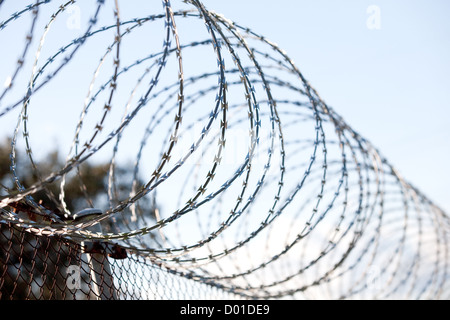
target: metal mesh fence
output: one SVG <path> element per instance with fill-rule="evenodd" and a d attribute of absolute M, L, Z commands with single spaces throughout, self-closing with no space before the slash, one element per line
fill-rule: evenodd
<path fill-rule="evenodd" d="M 178 300 L 239 299 L 243 297 L 221 289 L 219 285 L 192 280 L 175 270 L 171 270 L 136 254 L 126 254 L 118 259 L 118 257 L 111 258 L 102 249 L 95 254 L 88 254 L 84 252 L 81 245 L 58 237 L 40 237 L 7 224 L 1 224 L 0 235 L 0 241 L 2 248 L 0 259 L 0 300 L 117 300 L 161 300 L 174 299 Z"/>
<path fill-rule="evenodd" d="M 159 6 L 144 0 L 135 12 L 118 0 L 89 2 L 36 1 L 23 8 L 13 1 L 0 1 L 0 30 L 10 47 L 1 58 L 7 78 L 0 95 L 0 115 L 8 142 L 1 152 L 0 237 L 0 293 L 2 299 L 339 299 L 370 298 L 449 299 L 449 217 L 403 177 L 375 147 L 352 128 L 319 96 L 284 50 L 261 35 L 205 8 L 199 0 L 163 2 Z M 60 163 L 45 135 L 48 130 L 56 131 L 59 152 L 68 152 Z M 21 31 L 25 33 L 25 41 L 13 41 Z M 63 18 L 69 12 L 69 20 Z"/>

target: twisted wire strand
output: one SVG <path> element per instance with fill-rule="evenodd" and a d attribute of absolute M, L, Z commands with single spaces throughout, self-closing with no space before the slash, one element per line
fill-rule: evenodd
<path fill-rule="evenodd" d="M 39 17 L 59 1 L 35 1 L 0 22 L 0 33 L 14 29 L 14 21 L 20 21 L 31 15 L 31 25 L 19 58 L 0 96 L 0 116 L 5 118 L 15 110 L 19 118 L 11 134 L 11 178 L 16 190 L 5 190 L 0 199 L 1 223 L 12 223 L 38 235 L 59 236 L 78 241 L 91 240 L 114 242 L 174 274 L 206 283 L 247 298 L 315 297 L 320 296 L 347 299 L 364 296 L 381 299 L 400 296 L 413 299 L 448 298 L 449 220 L 447 215 L 416 188 L 406 181 L 373 145 L 352 128 L 319 96 L 284 50 L 263 36 L 208 9 L 198 0 L 171 2 L 163 0 L 161 11 L 144 17 L 124 18 L 118 0 L 111 2 L 99 1 L 91 6 L 92 14 L 81 36 L 69 41 L 41 62 L 48 43 L 47 39 L 66 10 L 79 2 L 72 0 L 58 5 L 44 25 L 34 56 L 25 94 L 14 96 L 40 27 Z M 43 121 L 33 111 L 38 105 L 32 98 L 56 85 L 72 63 L 81 62 L 82 53 L 94 40 L 109 37 L 110 41 L 94 67 L 63 167 L 49 174 L 44 173 L 35 157 L 33 121 Z M 81 169 L 88 160 L 100 159 L 110 151 L 104 201 L 92 198 Z M 66 182 L 69 176 L 76 176 L 88 207 L 101 209 L 103 214 L 80 222 L 68 207 Z M 141 41 L 154 48 L 132 62 L 128 61 L 128 48 L 135 33 L 162 25 L 162 47 L 156 48 L 149 32 Z M 119 171 L 122 153 L 130 153 L 130 135 L 136 148 L 126 196 L 119 192 L 123 177 Z M 29 188 L 23 184 L 18 159 L 21 130 L 26 157 L 39 182 Z M 41 216 L 38 220 L 19 214 L 12 209 L 15 203 L 24 203 Z M 63 215 L 50 210 L 35 197 L 38 191 L 45 192 Z M 190 32 L 187 23 L 203 24 L 203 32 Z M 105 20 L 101 9 L 112 4 L 113 16 Z M 48 187 L 59 182 L 59 195 L 54 195 Z M 101 224 L 105 232 L 93 232 L 91 226 Z M 126 97 L 121 111 L 121 97 Z"/>

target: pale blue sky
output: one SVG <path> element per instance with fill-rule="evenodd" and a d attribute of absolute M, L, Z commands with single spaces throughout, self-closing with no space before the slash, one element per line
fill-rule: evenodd
<path fill-rule="evenodd" d="M 341 0 L 275 0 L 203 0 L 207 8 L 223 14 L 228 18 L 252 29 L 278 44 L 291 56 L 304 75 L 325 101 L 337 111 L 357 131 L 372 142 L 399 170 L 402 175 L 420 189 L 446 211 L 450 213 L 450 198 L 448 194 L 450 171 L 448 160 L 450 156 L 450 53 L 450 1 L 444 0 Z M 380 8 L 380 30 L 369 30 L 366 23 L 370 16 L 366 11 L 371 4 Z M 14 50 L 3 51 L 0 55 L 4 61 L 13 61 L 21 52 L 23 41 Z M 63 27 L 58 32 L 68 38 L 47 52 L 52 52 L 76 36 L 77 32 Z M 136 11 L 144 16 L 151 14 L 152 2 L 136 1 L 135 3 L 145 4 L 145 8 Z M 2 44 L 13 41 L 15 34 L 1 32 Z M 13 1 L 6 1 L 2 6 L 1 19 L 10 5 L 22 7 Z M 125 14 L 133 1 L 120 1 L 121 8 Z M 88 20 L 92 12 L 81 12 L 83 22 Z M 0 70 L 1 83 L 10 71 Z M 80 96 L 83 100 L 87 85 L 80 88 Z M 28 29 L 30 19 L 26 18 L 21 26 Z M 97 54 L 91 61 L 94 67 L 101 55 Z M 155 1 L 157 12 L 161 11 L 161 1 Z M 80 82 L 87 84 L 92 74 Z M 79 114 L 79 108 L 75 108 L 75 117 Z M 8 69 L 15 64 L 7 64 Z M 61 21 L 61 27 L 67 24 Z M 68 111 L 58 108 L 62 112 Z"/>
<path fill-rule="evenodd" d="M 313 1 L 297 0 L 263 0 L 255 1 L 229 0 L 225 1 L 203 0 L 205 6 L 264 35 L 285 49 L 322 98 L 338 112 L 357 131 L 372 142 L 399 170 L 404 177 L 420 189 L 447 212 L 450 212 L 449 190 L 450 186 L 450 33 L 450 1 L 442 0 L 425 1 L 421 0 L 317 0 Z M 366 11 L 371 4 L 380 8 L 380 30 L 369 30 L 366 23 L 370 16 Z"/>

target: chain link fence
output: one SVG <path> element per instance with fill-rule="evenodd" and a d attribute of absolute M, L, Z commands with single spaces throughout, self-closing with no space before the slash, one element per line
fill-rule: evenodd
<path fill-rule="evenodd" d="M 77 1 L 37 0 L 25 7 L 17 1 L 0 1 L 0 32 L 8 49 L 1 52 L 1 76 L 7 78 L 0 92 L 0 118 L 6 145 L 0 145 L 0 299 L 124 299 L 378 299 L 449 299 L 450 220 L 448 215 L 399 174 L 398 170 L 370 143 L 344 121 L 319 95 L 283 49 L 263 36 L 208 9 L 199 0 L 154 2 L 144 1 L 135 7 L 118 0 Z M 18 34 L 24 34 L 24 41 L 17 41 Z M 66 151 L 64 161 L 58 157 Z"/>
<path fill-rule="evenodd" d="M 91 254 L 86 253 L 81 245 L 58 237 L 40 237 L 8 224 L 0 224 L 0 300 L 138 300 L 195 300 L 224 299 L 229 300 L 246 298 L 221 289 L 220 285 L 193 280 L 178 271 L 167 268 L 137 254 L 129 254 L 122 252 L 122 256 L 111 257 L 106 253 L 107 246 Z"/>

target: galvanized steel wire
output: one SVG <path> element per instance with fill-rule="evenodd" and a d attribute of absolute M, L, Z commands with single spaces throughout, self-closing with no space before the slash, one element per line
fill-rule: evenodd
<path fill-rule="evenodd" d="M 55 49 L 51 42 L 52 27 L 72 5 L 82 5 L 74 0 L 66 2 L 45 0 L 34 2 L 0 22 L 0 34 L 14 31 L 18 23 L 29 23 L 26 39 L 7 46 L 20 53 L 17 61 L 1 61 L 2 65 L 14 65 L 11 75 L 0 94 L 0 114 L 5 126 L 10 125 L 9 116 L 14 115 L 18 119 L 11 132 L 11 169 L 15 191 L 4 189 L 0 201 L 0 223 L 22 229 L 40 237 L 58 237 L 75 244 L 88 241 L 118 244 L 132 254 L 133 264 L 170 271 L 173 275 L 210 286 L 243 298 L 372 298 L 449 299 L 449 217 L 420 191 L 405 180 L 374 146 L 346 123 L 309 83 L 285 51 L 263 36 L 208 9 L 198 0 L 163 2 L 154 11 L 140 17 L 122 17 L 121 1 L 100 1 L 82 7 L 91 17 L 82 27 L 80 36 Z M 67 90 L 83 85 L 89 89 L 86 98 L 78 102 L 80 118 L 63 134 L 71 134 L 65 166 L 49 175 L 41 175 L 33 141 L 39 140 L 38 128 L 44 129 L 50 122 L 66 122 L 48 114 L 48 123 L 41 115 L 51 110 L 34 102 L 40 95 L 52 95 L 53 85 L 62 83 Z M 104 192 L 108 200 L 98 203 L 91 199 L 78 169 L 85 162 L 105 159 L 109 160 L 108 187 Z M 87 206 L 101 210 L 103 214 L 81 221 L 66 205 L 65 181 L 68 175 L 79 175 Z M 117 165 L 123 153 L 130 155 L 134 153 L 128 197 L 121 198 L 117 190 Z M 15 155 L 20 147 L 24 150 L 39 182 L 32 186 L 23 186 Z M 77 83 L 69 67 L 74 64 L 91 67 L 90 83 Z M 48 210 L 33 195 L 45 189 L 59 208 L 58 212 Z M 13 210 L 16 203 L 25 204 L 40 217 L 34 220 Z M 127 39 L 135 35 L 153 51 L 133 49 Z M 155 205 L 154 210 L 142 210 L 139 203 L 150 198 Z M 125 271 L 114 274 L 117 281 L 132 281 Z M 56 182 L 60 187 L 60 194 L 52 194 L 46 187 Z M 81 52 L 97 48 L 88 62 Z M 20 75 L 32 73 L 25 86 L 20 84 Z M 8 1 L 0 2 L 2 14 L 7 10 Z M 99 224 L 105 232 L 96 232 L 92 227 Z M 127 57 L 132 53 L 140 53 L 136 60 Z"/>

